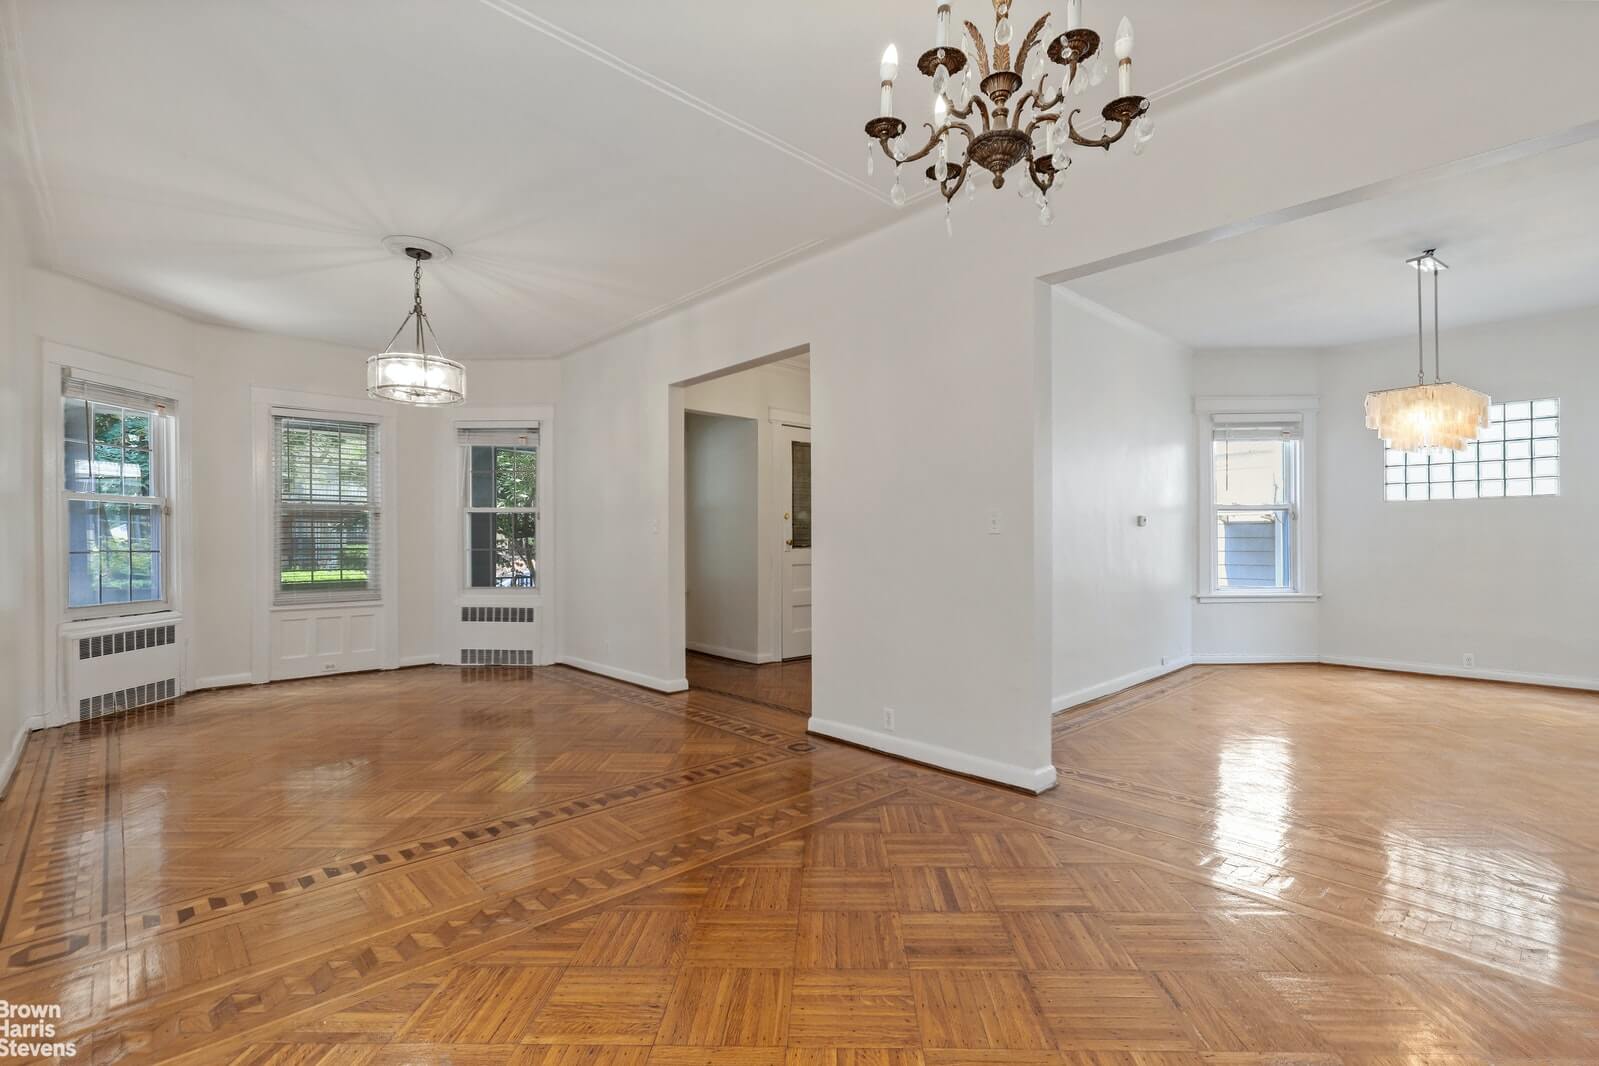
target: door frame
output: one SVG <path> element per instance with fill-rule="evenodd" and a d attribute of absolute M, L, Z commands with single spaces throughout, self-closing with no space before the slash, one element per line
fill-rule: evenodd
<path fill-rule="evenodd" d="M 785 583 L 787 523 L 780 519 L 772 523 L 771 549 L 777 564 L 772 571 L 774 608 L 776 613 L 775 630 L 777 645 L 777 662 L 787 661 L 784 645 L 786 626 L 784 595 Z M 803 429 L 809 433 L 813 431 L 809 414 L 774 408 L 768 408 L 768 431 L 771 436 L 771 477 L 774 488 L 784 483 L 784 465 L 790 458 L 778 447 L 780 431 L 785 428 Z M 790 500 L 774 500 L 774 513 L 778 504 L 788 511 Z"/>

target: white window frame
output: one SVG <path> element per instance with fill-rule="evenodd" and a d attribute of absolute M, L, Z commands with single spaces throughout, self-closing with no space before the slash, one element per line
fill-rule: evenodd
<path fill-rule="evenodd" d="M 555 406 L 546 404 L 483 406 L 469 403 L 437 421 L 433 436 L 436 474 L 434 539 L 441 559 L 447 551 L 458 563 L 435 566 L 435 661 L 449 661 L 445 650 L 459 646 L 456 628 L 462 606 L 512 606 L 537 608 L 542 629 L 540 666 L 555 663 L 560 645 L 559 584 L 559 503 L 556 462 L 559 439 Z M 538 489 L 538 586 L 533 588 L 470 588 L 464 564 L 468 547 L 466 523 L 462 516 L 466 471 L 456 433 L 461 428 L 514 429 L 535 425 L 539 428 Z"/>
<path fill-rule="evenodd" d="M 382 423 L 367 417 L 336 416 L 276 408 L 271 411 L 273 423 L 273 534 L 274 572 L 273 601 L 275 606 L 310 607 L 325 604 L 380 601 L 390 565 L 383 557 L 382 535 L 387 516 L 383 489 L 384 451 L 393 445 L 384 440 Z M 368 431 L 367 474 L 367 491 L 364 503 L 323 501 L 295 501 L 286 503 L 281 499 L 282 477 L 278 422 L 284 419 L 299 419 L 341 426 L 364 427 Z M 368 582 L 366 587 L 325 591 L 316 590 L 314 582 L 303 589 L 282 586 L 283 558 L 282 525 L 285 513 L 302 515 L 362 512 L 368 517 Z"/>
<path fill-rule="evenodd" d="M 187 653 L 187 631 L 181 627 L 189 589 L 193 588 L 192 531 L 192 464 L 188 438 L 193 416 L 193 381 L 187 376 L 115 357 L 46 340 L 41 343 L 40 412 L 40 465 L 43 481 L 40 552 L 43 564 L 44 677 L 56 680 L 46 688 L 42 717 L 48 725 L 62 724 L 74 718 L 66 708 L 61 650 L 62 641 L 117 627 L 120 620 L 138 618 L 141 625 L 168 624 L 179 626 L 180 695 L 193 687 L 192 664 Z M 171 399 L 175 406 L 162 421 L 167 438 L 162 472 L 164 497 L 171 512 L 163 521 L 163 600 L 68 608 L 67 496 L 61 418 L 62 372 L 107 385 Z"/>
<path fill-rule="evenodd" d="M 381 505 L 388 516 L 399 514 L 397 405 L 363 398 L 359 399 L 255 386 L 251 388 L 254 516 L 251 556 L 255 570 L 255 589 L 253 597 L 251 682 L 257 684 L 269 681 L 272 671 L 272 618 L 279 613 L 331 614 L 356 608 L 375 611 L 382 616 L 381 669 L 392 669 L 399 665 L 398 580 L 380 580 L 380 598 L 292 604 L 275 604 L 275 591 L 278 579 L 275 522 L 274 413 L 289 413 L 324 419 L 376 422 L 379 426 L 380 447 L 389 453 L 387 461 L 380 461 Z M 399 520 L 387 520 L 380 523 L 380 563 L 396 574 L 400 558 Z"/>
<path fill-rule="evenodd" d="M 1196 600 L 1205 603 L 1309 602 L 1319 599 L 1319 567 L 1317 549 L 1316 427 L 1319 402 L 1314 396 L 1202 396 L 1195 399 L 1198 494 L 1198 555 Z M 1219 416 L 1240 416 L 1272 420 L 1299 420 L 1302 426 L 1294 482 L 1288 505 L 1293 516 L 1292 583 L 1289 589 L 1240 589 L 1219 587 L 1217 525 L 1218 510 L 1214 489 L 1213 430 Z"/>
<path fill-rule="evenodd" d="M 511 427 L 465 422 L 456 423 L 453 429 L 538 429 L 538 442 L 530 445 L 494 445 L 498 447 L 532 449 L 535 454 L 535 485 L 534 506 L 526 508 L 494 507 L 474 507 L 471 502 L 471 445 L 456 443 L 460 453 L 458 505 L 461 511 L 458 559 L 460 563 L 460 592 L 465 593 L 483 593 L 496 594 L 537 592 L 542 588 L 544 580 L 542 559 L 543 555 L 544 519 L 542 512 L 544 492 L 543 428 L 530 421 L 526 425 Z M 480 513 L 496 514 L 531 514 L 535 520 L 534 579 L 532 586 L 474 586 L 471 582 L 471 542 L 470 535 L 471 515 Z"/>

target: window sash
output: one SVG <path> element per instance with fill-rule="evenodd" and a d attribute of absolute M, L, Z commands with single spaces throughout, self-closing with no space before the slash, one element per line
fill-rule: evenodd
<path fill-rule="evenodd" d="M 533 591 L 539 587 L 538 564 L 538 542 L 541 531 L 541 514 L 538 475 L 541 460 L 536 426 L 528 429 L 458 428 L 457 437 L 461 454 L 462 551 L 463 587 L 471 591 Z M 533 453 L 534 479 L 530 504 L 526 506 L 485 506 L 473 504 L 474 477 L 473 454 L 475 448 L 492 448 L 490 476 L 497 473 L 498 451 L 523 451 Z M 499 584 L 498 516 L 530 516 L 533 521 L 532 550 L 526 555 L 527 574 L 512 578 L 513 584 Z M 487 514 L 494 547 L 473 548 L 473 517 Z M 487 584 L 476 580 L 481 574 L 486 575 Z"/>
<path fill-rule="evenodd" d="M 1210 451 L 1206 476 L 1210 491 L 1208 505 L 1209 595 L 1227 596 L 1293 593 L 1300 591 L 1302 576 L 1300 513 L 1300 497 L 1305 458 L 1304 416 L 1295 414 L 1216 414 L 1209 416 Z M 1291 445 L 1284 478 L 1283 498 L 1256 502 L 1217 502 L 1219 487 L 1216 472 L 1216 445 L 1276 441 Z M 1276 516 L 1281 528 L 1272 539 L 1273 572 L 1271 584 L 1228 584 L 1224 521 L 1228 516 L 1266 513 Z"/>
<path fill-rule="evenodd" d="M 63 371 L 57 439 L 63 466 L 55 488 L 60 498 L 63 617 L 75 619 L 146 613 L 168 609 L 171 595 L 171 508 L 167 494 L 174 400 L 98 382 Z M 148 547 L 103 543 L 97 529 L 91 550 L 74 547 L 76 503 L 104 522 L 107 507 L 123 507 L 151 512 Z M 128 454 L 143 455 L 148 468 L 148 494 L 94 491 L 101 474 L 95 474 L 96 448 L 115 448 L 121 469 L 119 489 L 128 487 Z M 97 409 L 116 408 L 119 437 L 114 443 L 97 439 L 95 425 Z M 106 568 L 115 569 L 117 558 L 126 562 L 127 580 L 122 596 L 107 597 Z M 72 469 L 74 450 L 90 464 L 86 487 L 80 487 Z M 147 421 L 142 446 L 129 436 L 128 421 L 136 416 Z M 74 603 L 75 589 L 81 592 L 92 577 L 94 601 Z M 81 405 L 79 433 L 71 433 L 73 405 Z M 135 597 L 139 572 L 143 571 L 145 596 Z M 93 562 L 92 575 L 83 569 Z"/>
<path fill-rule="evenodd" d="M 377 423 L 301 413 L 273 413 L 274 555 L 274 604 L 279 606 L 377 600 L 382 598 L 382 567 L 381 433 Z M 315 434 L 336 435 L 336 451 L 317 454 Z M 289 456 L 290 444 L 306 448 L 303 456 Z"/>

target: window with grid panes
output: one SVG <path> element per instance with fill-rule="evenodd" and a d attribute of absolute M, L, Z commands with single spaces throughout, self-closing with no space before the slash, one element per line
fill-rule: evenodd
<path fill-rule="evenodd" d="M 379 430 L 377 424 L 311 416 L 274 414 L 276 576 L 275 604 L 375 599 L 381 596 Z"/>
<path fill-rule="evenodd" d="M 67 512 L 67 608 L 90 613 L 99 608 L 127 605 L 127 610 L 159 609 L 166 600 L 163 531 L 167 508 L 165 454 L 168 439 L 164 415 L 173 402 L 68 376 L 63 379 L 62 420 L 64 495 Z"/>
<path fill-rule="evenodd" d="M 1390 502 L 1559 495 L 1560 487 L 1560 400 L 1553 398 L 1496 403 L 1490 406 L 1489 425 L 1477 440 L 1459 451 L 1397 451 L 1390 449 L 1384 452 L 1384 497 Z"/>
<path fill-rule="evenodd" d="M 467 588 L 533 589 L 537 587 L 538 475 L 539 431 L 532 426 L 523 428 L 458 428 L 457 437 L 465 459 L 465 535 Z"/>

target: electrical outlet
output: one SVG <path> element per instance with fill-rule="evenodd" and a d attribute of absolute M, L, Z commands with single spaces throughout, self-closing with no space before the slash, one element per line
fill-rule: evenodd
<path fill-rule="evenodd" d="M 1475 668 L 1475 654 L 1467 652 L 1463 654 L 1462 659 L 1464 669 L 1465 668 Z"/>
<path fill-rule="evenodd" d="M 894 732 L 896 727 L 895 720 L 895 712 L 893 708 L 884 706 L 883 711 L 883 726 L 886 732 Z"/>
<path fill-rule="evenodd" d="M 1002 532 L 1001 523 L 1001 516 L 999 511 L 990 511 L 988 518 L 988 527 L 987 531 L 989 535 L 998 535 Z"/>

